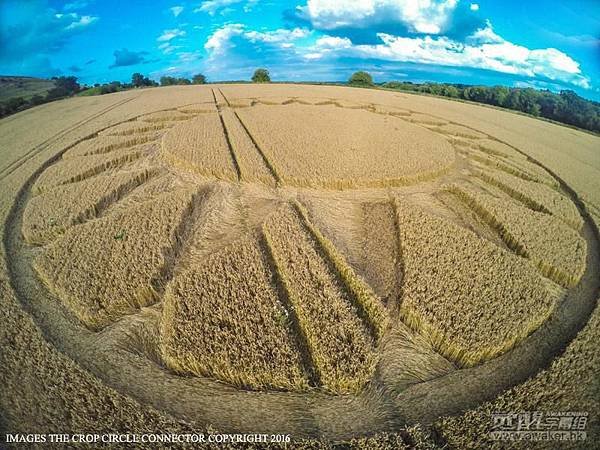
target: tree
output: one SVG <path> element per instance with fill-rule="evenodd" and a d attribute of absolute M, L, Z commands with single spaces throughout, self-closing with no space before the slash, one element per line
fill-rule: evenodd
<path fill-rule="evenodd" d="M 40 95 L 39 94 L 35 94 L 30 98 L 29 103 L 34 106 L 37 105 L 41 104 L 44 102 L 44 98 Z"/>
<path fill-rule="evenodd" d="M 166 76 L 162 76 L 160 79 L 160 85 L 163 86 L 168 86 L 176 84 L 176 80 L 174 77 Z"/>
<path fill-rule="evenodd" d="M 177 78 L 169 76 L 164 76 L 160 78 L 160 82 L 161 86 L 180 85 L 187 85 L 191 84 L 190 80 L 185 78 Z"/>
<path fill-rule="evenodd" d="M 371 76 L 369 73 L 362 71 L 357 72 L 353 73 L 349 80 L 349 84 L 355 86 L 371 86 L 374 84 Z"/>
<path fill-rule="evenodd" d="M 5 103 L 5 108 L 8 113 L 16 112 L 19 108 L 20 108 L 26 103 L 24 99 L 21 97 L 13 97 L 8 99 Z"/>
<path fill-rule="evenodd" d="M 76 92 L 80 89 L 80 85 L 77 82 L 77 77 L 73 76 L 62 76 L 55 78 L 55 84 L 57 88 L 62 88 L 71 94 Z"/>
<path fill-rule="evenodd" d="M 202 74 L 197 74 L 193 76 L 192 81 L 193 84 L 205 84 L 206 82 L 206 77 Z"/>
<path fill-rule="evenodd" d="M 144 75 L 140 73 L 133 73 L 131 78 L 133 86 L 138 87 L 144 86 Z"/>
<path fill-rule="evenodd" d="M 252 82 L 257 83 L 267 83 L 271 81 L 268 69 L 260 68 L 256 69 L 252 77 Z"/>

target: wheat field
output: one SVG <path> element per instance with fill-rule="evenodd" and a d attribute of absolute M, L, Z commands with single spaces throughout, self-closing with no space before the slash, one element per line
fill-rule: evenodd
<path fill-rule="evenodd" d="M 291 433 L 294 448 L 444 448 L 494 448 L 486 436 L 490 412 L 505 409 L 599 409 L 594 384 L 600 359 L 593 346 L 598 327 L 600 188 L 599 137 L 502 111 L 433 98 L 335 86 L 214 84 L 146 89 L 48 104 L 0 121 L 0 144 L 8 148 L 0 167 L 3 244 L 0 314 L 0 365 L 2 425 L 19 430 L 38 424 L 51 431 L 66 426 L 81 430 L 204 430 Z M 598 436 L 599 421 L 591 418 L 590 436 Z"/>

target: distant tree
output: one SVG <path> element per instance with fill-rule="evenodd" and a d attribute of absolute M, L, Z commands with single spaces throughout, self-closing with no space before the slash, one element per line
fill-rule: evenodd
<path fill-rule="evenodd" d="M 40 95 L 38 94 L 36 94 L 30 98 L 29 103 L 33 106 L 38 105 L 44 103 L 44 98 Z"/>
<path fill-rule="evenodd" d="M 53 77 L 52 79 L 55 83 L 55 87 L 49 90 L 46 95 L 46 100 L 51 100 L 70 96 L 74 94 L 80 90 L 80 86 L 77 82 L 77 78 L 74 76 L 63 76 L 59 77 Z"/>
<path fill-rule="evenodd" d="M 168 86 L 176 84 L 176 80 L 174 77 L 166 76 L 162 76 L 160 79 L 160 85 L 163 86 Z"/>
<path fill-rule="evenodd" d="M 80 88 L 80 86 L 77 82 L 77 77 L 73 76 L 62 76 L 55 79 L 55 83 L 56 87 L 60 88 L 64 88 L 67 92 L 73 93 L 77 92 Z"/>
<path fill-rule="evenodd" d="M 160 78 L 160 82 L 161 86 L 180 85 L 187 85 L 191 84 L 191 80 L 184 78 L 179 78 L 168 76 L 164 76 Z"/>
<path fill-rule="evenodd" d="M 271 81 L 269 72 L 268 70 L 263 68 L 258 68 L 260 69 L 256 69 L 252 77 L 252 82 L 257 83 L 267 83 Z"/>
<path fill-rule="evenodd" d="M 491 94 L 489 98 L 491 104 L 498 106 L 502 106 L 504 105 L 509 94 L 509 88 L 502 86 L 494 86 L 491 90 Z"/>
<path fill-rule="evenodd" d="M 458 98 L 460 95 L 459 89 L 454 86 L 450 85 L 442 85 L 442 88 L 440 94 L 441 95 L 448 97 L 454 98 Z"/>
<path fill-rule="evenodd" d="M 66 89 L 64 87 L 60 87 L 56 86 L 48 91 L 46 95 L 46 100 L 53 100 L 66 97 L 72 94 L 71 93 Z"/>
<path fill-rule="evenodd" d="M 349 84 L 355 86 L 371 86 L 374 84 L 372 78 L 370 74 L 364 71 L 358 71 L 353 73 L 349 80 Z"/>
<path fill-rule="evenodd" d="M 193 84 L 204 84 L 206 83 L 206 79 L 205 75 L 201 74 L 197 74 L 193 76 L 192 81 Z"/>
<path fill-rule="evenodd" d="M 133 73 L 131 78 L 131 82 L 134 87 L 141 87 L 145 85 L 144 82 L 144 75 L 140 73 Z"/>
<path fill-rule="evenodd" d="M 14 97 L 7 100 L 6 105 L 7 109 L 11 110 L 12 111 L 16 111 L 26 103 L 25 100 L 21 97 Z"/>

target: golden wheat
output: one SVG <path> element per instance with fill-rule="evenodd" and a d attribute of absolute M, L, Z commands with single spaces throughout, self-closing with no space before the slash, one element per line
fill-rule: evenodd
<path fill-rule="evenodd" d="M 96 155 L 73 158 L 62 160 L 58 163 L 52 166 L 42 173 L 34 185 L 32 190 L 35 195 L 49 190 L 55 187 L 84 180 L 111 169 L 115 169 L 137 160 L 150 149 L 145 145 L 141 146 L 122 150 L 117 150 L 107 155 Z"/>
<path fill-rule="evenodd" d="M 455 124 L 445 124 L 432 129 L 438 132 L 447 135 L 465 138 L 468 139 L 482 139 L 487 137 L 487 135 L 464 126 Z"/>
<path fill-rule="evenodd" d="M 397 237 L 398 233 L 395 212 L 391 202 L 385 201 L 383 202 L 370 202 L 362 204 L 363 222 L 363 247 L 365 266 L 369 279 L 373 284 L 374 289 L 382 293 L 382 298 L 386 305 L 394 305 L 399 299 L 399 285 L 401 281 L 401 264 L 399 252 L 399 243 Z"/>
<path fill-rule="evenodd" d="M 183 121 L 187 120 L 191 118 L 190 114 L 185 113 L 177 110 L 171 110 L 167 111 L 161 111 L 148 114 L 140 116 L 137 120 L 149 123 L 158 123 L 176 121 Z"/>
<path fill-rule="evenodd" d="M 522 256 L 530 258 L 545 276 L 566 287 L 571 287 L 578 283 L 586 267 L 587 245 L 585 240 L 574 230 L 563 222 L 550 215 L 544 213 L 533 211 L 512 201 L 497 197 L 462 186 L 453 185 L 448 188 L 476 211 L 491 226 L 496 229 L 508 246 Z"/>
<path fill-rule="evenodd" d="M 537 328 L 551 314 L 556 302 L 556 296 L 528 262 L 480 238 L 472 232 L 457 226 L 446 220 L 428 215 L 414 205 L 397 200 L 397 216 L 399 227 L 404 278 L 402 285 L 403 294 L 400 315 L 407 325 L 428 337 L 434 346 L 444 355 L 462 366 L 471 366 L 496 356 L 510 349 Z"/>
<path fill-rule="evenodd" d="M 216 113 L 217 111 L 216 105 L 212 102 L 208 103 L 195 104 L 186 106 L 178 108 L 178 112 L 179 111 L 185 114 L 189 114 L 212 113 Z"/>
<path fill-rule="evenodd" d="M 421 125 L 438 126 L 442 126 L 450 124 L 447 120 L 442 119 L 426 114 L 416 113 L 410 113 L 409 117 L 407 117 L 407 120 Z"/>
<path fill-rule="evenodd" d="M 550 187 L 546 185 L 522 179 L 501 171 L 484 169 L 478 170 L 475 173 L 485 181 L 499 188 L 536 211 L 552 214 L 561 219 L 573 227 L 578 230 L 582 227 L 583 220 L 575 204 L 568 198 Z"/>
<path fill-rule="evenodd" d="M 299 355 L 290 332 L 289 313 L 278 300 L 278 296 L 268 264 L 256 238 L 245 237 L 208 256 L 204 262 L 177 276 L 166 291 L 161 329 L 161 346 L 163 358 L 171 368 L 181 372 L 214 377 L 241 387 L 287 389 L 297 390 L 307 388 L 307 380 L 303 372 Z"/>
<path fill-rule="evenodd" d="M 68 159 L 84 156 L 103 154 L 117 150 L 124 149 L 151 142 L 156 140 L 162 135 L 158 132 L 151 132 L 142 134 L 125 136 L 100 136 L 86 140 L 78 144 L 64 153 L 63 158 Z"/>
<path fill-rule="evenodd" d="M 285 205 L 268 219 L 263 228 L 263 232 L 277 267 L 277 271 L 304 336 L 319 383 L 328 390 L 340 393 L 358 391 L 371 377 L 375 367 L 375 359 L 372 340 L 358 316 L 356 308 L 352 305 L 345 288 L 332 272 L 331 267 L 321 254 L 318 244 L 310 235 L 297 211 L 289 205 Z"/>
<path fill-rule="evenodd" d="M 488 166 L 502 170 L 510 174 L 524 179 L 528 181 L 533 181 L 546 184 L 554 188 L 559 188 L 560 183 L 543 168 L 536 164 L 521 158 L 513 158 L 503 157 L 482 151 L 476 147 L 472 147 L 468 149 L 462 149 L 465 155 L 471 159 Z"/>
<path fill-rule="evenodd" d="M 408 184 L 437 175 L 448 170 L 454 162 L 454 152 L 448 143 L 423 129 L 396 118 L 374 114 L 361 110 L 340 109 L 333 106 L 315 107 L 295 104 L 284 106 L 256 106 L 237 111 L 241 120 L 248 129 L 277 172 L 286 183 L 299 186 L 320 186 L 340 189 L 361 186 L 388 186 Z M 348 132 L 331 133 L 330 129 L 343 130 Z"/>
<path fill-rule="evenodd" d="M 242 181 L 254 182 L 258 182 L 272 186 L 275 186 L 276 181 L 268 167 L 265 161 L 238 119 L 232 110 L 228 109 L 222 111 L 222 117 L 228 133 L 229 140 L 235 152 L 239 168 Z"/>
<path fill-rule="evenodd" d="M 229 149 L 227 139 L 219 115 L 215 114 L 205 114 L 177 125 L 167 132 L 163 137 L 161 145 L 163 157 L 169 162 L 182 169 L 187 170 L 206 176 L 211 176 L 232 181 L 237 180 L 237 176 Z"/>
<path fill-rule="evenodd" d="M 27 242 L 40 245 L 47 243 L 62 233 L 71 226 L 96 217 L 99 211 L 125 194 L 146 181 L 154 172 L 144 169 L 110 175 L 102 175 L 65 186 L 60 186 L 32 198 L 25 209 L 23 218 L 22 233 Z"/>
<path fill-rule="evenodd" d="M 102 328 L 119 316 L 133 312 L 156 301 L 158 297 L 157 291 L 162 289 L 162 273 L 171 262 L 178 244 L 178 231 L 190 214 L 193 191 L 182 189 L 171 193 L 165 193 L 154 199 L 137 205 L 126 212 L 119 212 L 67 229 L 62 238 L 45 248 L 42 254 L 35 260 L 35 267 L 42 279 L 70 308 L 82 322 L 92 329 Z"/>
<path fill-rule="evenodd" d="M 151 123 L 136 121 L 129 121 L 116 125 L 98 133 L 99 136 L 122 136 L 137 135 L 159 130 L 161 130 L 169 126 L 169 124 L 165 122 L 157 122 Z"/>
<path fill-rule="evenodd" d="M 495 399 L 455 417 L 445 417 L 438 420 L 437 426 L 446 441 L 454 448 L 474 449 L 487 448 L 497 450 L 506 449 L 505 442 L 491 439 L 492 423 L 490 419 L 492 413 L 511 413 L 540 411 L 553 413 L 562 411 L 583 412 L 588 414 L 587 424 L 583 424 L 588 433 L 587 440 L 596 438 L 599 424 L 596 412 L 600 410 L 600 396 L 598 396 L 598 373 L 600 373 L 600 354 L 597 349 L 600 338 L 600 310 L 597 306 L 587 325 L 568 346 L 564 353 L 553 361 L 550 367 L 542 371 L 534 377 L 508 390 Z M 573 448 L 589 448 L 581 441 L 573 441 Z M 539 448 L 557 448 L 556 442 L 549 442 L 547 446 Z M 572 431 L 584 431 L 573 427 Z M 591 449 L 596 441 L 592 441 Z"/>

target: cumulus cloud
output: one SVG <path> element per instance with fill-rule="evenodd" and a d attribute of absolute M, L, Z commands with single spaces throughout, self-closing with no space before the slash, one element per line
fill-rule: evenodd
<path fill-rule="evenodd" d="M 327 55 L 346 56 L 380 60 L 483 69 L 509 74 L 535 78 L 540 77 L 573 84 L 585 88 L 590 88 L 590 80 L 582 74 L 579 64 L 566 54 L 554 48 L 538 49 L 530 49 L 507 41 L 495 33 L 489 21 L 485 28 L 479 30 L 467 38 L 465 44 L 444 36 L 404 37 L 382 33 L 378 33 L 381 43 L 374 45 L 353 45 L 347 40 L 319 39 L 306 54 L 307 59 L 317 59 Z M 323 45 L 331 42 L 337 45 Z"/>
<path fill-rule="evenodd" d="M 185 7 L 181 6 L 177 5 L 179 6 L 174 6 L 170 8 L 169 8 L 174 17 L 177 17 L 183 12 L 184 8 Z"/>
<path fill-rule="evenodd" d="M 473 11 L 478 11 L 479 9 L 479 4 L 475 3 L 471 3 L 470 6 L 470 10 Z"/>
<path fill-rule="evenodd" d="M 208 38 L 204 46 L 207 56 L 203 63 L 202 71 L 212 78 L 217 79 L 231 78 L 235 79 L 248 78 L 256 67 L 267 66 L 273 76 L 284 71 L 283 67 L 287 67 L 286 72 L 293 68 L 294 75 L 300 74 L 306 65 L 307 77 L 314 77 L 309 67 L 298 53 L 298 44 L 303 43 L 306 38 L 310 36 L 311 31 L 303 28 L 267 30 L 253 30 L 240 23 L 225 24 L 213 32 Z"/>
<path fill-rule="evenodd" d="M 147 61 L 145 56 L 149 52 L 141 51 L 137 52 L 129 50 L 125 48 L 121 50 L 114 50 L 114 56 L 115 60 L 109 67 L 110 69 L 117 67 L 129 66 L 146 63 Z"/>
<path fill-rule="evenodd" d="M 324 36 L 318 39 L 317 39 L 314 45 L 309 51 L 304 53 L 304 58 L 310 60 L 315 60 L 320 59 L 337 51 L 353 48 L 353 44 L 349 38 L 344 38 L 333 36 Z"/>
<path fill-rule="evenodd" d="M 175 28 L 177 29 L 168 29 L 163 31 L 162 35 L 157 38 L 157 41 L 162 42 L 167 42 L 177 37 L 181 37 L 186 35 L 186 31 L 179 29 Z"/>
<path fill-rule="evenodd" d="M 206 70 L 221 74 L 235 66 L 238 73 L 242 72 L 244 67 L 266 66 L 271 68 L 285 65 L 296 68 L 310 61 L 309 68 L 315 64 L 335 66 L 374 67 L 395 64 L 396 69 L 410 65 L 442 73 L 460 70 L 464 72 L 460 76 L 467 80 L 474 70 L 485 70 L 489 79 L 511 76 L 512 80 L 540 80 L 590 89 L 591 81 L 582 71 L 579 63 L 567 54 L 555 48 L 543 48 L 533 49 L 508 41 L 496 33 L 489 21 L 481 21 L 481 26 L 462 38 L 447 35 L 425 34 L 399 35 L 392 33 L 379 32 L 375 43 L 356 42 L 350 37 L 333 33 L 323 34 L 318 31 L 301 28 L 254 31 L 239 23 L 227 24 L 214 31 L 208 38 L 204 46 L 208 56 Z M 357 9 L 365 7 L 361 2 Z M 307 38 L 316 35 L 316 40 Z"/>
<path fill-rule="evenodd" d="M 280 29 L 269 31 L 263 31 L 247 30 L 243 24 L 235 23 L 225 25 L 214 32 L 209 36 L 204 46 L 210 58 L 214 58 L 218 56 L 222 56 L 235 45 L 232 41 L 234 37 L 238 37 L 250 43 L 260 43 L 272 45 L 284 48 L 290 48 L 296 40 L 307 37 L 310 33 L 307 29 L 300 28 L 290 29 Z"/>
<path fill-rule="evenodd" d="M 212 58 L 223 55 L 226 51 L 232 47 L 231 39 L 235 36 L 239 36 L 243 34 L 244 30 L 244 25 L 240 24 L 227 24 L 214 32 L 208 37 L 204 47 Z"/>
<path fill-rule="evenodd" d="M 87 15 L 82 16 L 74 12 L 60 12 L 49 6 L 47 1 L 39 0 L 33 0 L 25 2 L 14 0 L 5 0 L 0 3 L 0 17 L 2 17 L 2 24 L 0 28 L 0 62 L 5 65 L 10 66 L 30 58 L 39 61 L 43 61 L 50 55 L 59 51 L 76 35 L 86 30 L 93 24 L 98 21 L 98 17 Z M 31 67 L 42 67 L 44 64 L 32 63 Z"/>
<path fill-rule="evenodd" d="M 365 0 L 361 1 L 349 0 L 308 0 L 306 5 L 298 7 L 298 12 L 318 30 L 333 30 L 341 28 L 371 28 L 392 22 L 403 24 L 409 32 L 418 33 L 439 34 L 448 26 L 452 14 L 456 8 L 459 0 Z"/>

